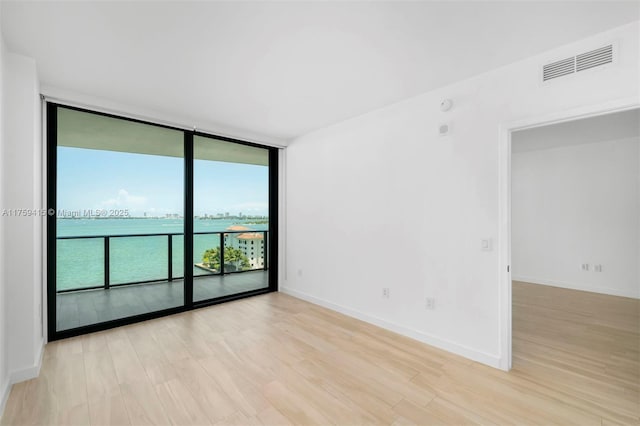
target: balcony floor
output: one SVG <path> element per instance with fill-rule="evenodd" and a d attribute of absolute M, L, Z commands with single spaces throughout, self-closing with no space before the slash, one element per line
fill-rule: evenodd
<path fill-rule="evenodd" d="M 175 280 L 171 282 L 162 282 L 114 287 L 108 290 L 98 289 L 56 294 L 57 318 L 56 329 L 60 331 L 93 324 L 176 307 L 183 305 L 184 301 L 184 291 L 183 280 Z M 253 290 L 268 288 L 268 271 L 261 270 L 220 276 L 194 277 L 194 302 L 202 301 Z"/>

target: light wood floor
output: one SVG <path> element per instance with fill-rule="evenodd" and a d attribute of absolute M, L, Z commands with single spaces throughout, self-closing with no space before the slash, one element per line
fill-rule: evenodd
<path fill-rule="evenodd" d="M 582 425 L 639 424 L 639 302 L 634 300 L 514 282 L 514 369 L 507 374 L 282 294 L 274 293 L 47 345 L 40 378 L 14 385 L 1 424 L 92 424 L 96 425 L 117 424 L 224 424 L 245 425 L 330 424 L 345 425 L 368 424 L 577 424 Z"/>

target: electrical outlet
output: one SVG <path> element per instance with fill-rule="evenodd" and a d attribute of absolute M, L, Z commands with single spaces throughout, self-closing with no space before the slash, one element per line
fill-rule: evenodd
<path fill-rule="evenodd" d="M 581 265 L 581 270 L 584 271 L 589 271 L 590 269 L 590 267 L 588 263 L 586 263 Z"/>
<path fill-rule="evenodd" d="M 427 297 L 425 300 L 425 308 L 428 310 L 434 310 L 435 308 L 435 298 L 431 297 Z"/>
<path fill-rule="evenodd" d="M 390 298 L 390 289 L 388 288 L 383 288 L 382 290 L 382 294 L 383 298 Z"/>
<path fill-rule="evenodd" d="M 594 272 L 602 272 L 602 265 L 598 264 L 593 266 L 595 267 L 593 268 Z"/>

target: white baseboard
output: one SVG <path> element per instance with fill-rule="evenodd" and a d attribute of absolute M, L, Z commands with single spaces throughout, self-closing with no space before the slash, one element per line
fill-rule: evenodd
<path fill-rule="evenodd" d="M 394 323 L 329 301 L 286 287 L 281 287 L 279 291 L 289 295 L 324 307 L 339 312 L 343 314 L 375 325 L 380 327 L 427 344 L 481 363 L 496 368 L 504 369 L 500 356 L 485 353 L 451 341 L 427 334 L 417 330 Z"/>
<path fill-rule="evenodd" d="M 10 393 L 11 387 L 10 380 L 7 378 L 3 384 L 0 384 L 0 417 L 1 419 Z"/>
<path fill-rule="evenodd" d="M 640 299 L 640 293 L 628 292 L 605 287 L 592 286 L 556 280 L 533 277 L 529 276 L 513 275 L 511 280 L 537 284 L 546 285 L 556 287 L 591 292 L 602 294 L 617 296 Z"/>
<path fill-rule="evenodd" d="M 9 380 L 11 384 L 13 384 L 32 379 L 38 377 L 41 369 L 44 352 L 44 339 L 42 339 L 39 346 L 39 352 L 33 365 L 19 370 L 14 371 L 9 373 Z"/>
<path fill-rule="evenodd" d="M 39 351 L 35 359 L 34 365 L 28 367 L 17 371 L 10 372 L 5 383 L 0 385 L 0 419 L 2 416 L 13 384 L 38 377 L 41 369 L 44 352 L 44 339 L 42 339 L 39 346 Z"/>

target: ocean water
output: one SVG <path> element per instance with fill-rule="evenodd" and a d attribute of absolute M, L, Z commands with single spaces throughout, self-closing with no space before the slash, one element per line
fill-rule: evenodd
<path fill-rule="evenodd" d="M 184 223 L 182 219 L 151 219 L 129 218 L 127 219 L 57 219 L 57 237 L 78 236 L 98 236 L 94 238 L 57 240 L 56 278 L 58 290 L 73 289 L 104 285 L 104 240 L 101 236 L 112 236 L 109 240 L 109 265 L 110 284 L 168 279 L 168 263 L 169 239 L 168 235 L 136 237 L 112 237 L 117 235 L 138 234 L 183 234 Z M 242 225 L 253 230 L 268 230 L 268 225 L 245 223 L 237 219 L 229 220 L 198 220 L 194 220 L 194 232 L 215 232 L 224 231 L 232 225 Z M 172 240 L 172 277 L 181 277 L 184 273 L 184 239 L 182 235 L 173 235 Z M 192 265 L 201 262 L 204 250 L 220 246 L 220 234 L 211 235 L 194 235 L 194 253 Z M 206 271 L 192 266 L 195 275 L 207 275 Z"/>

